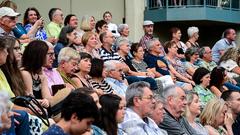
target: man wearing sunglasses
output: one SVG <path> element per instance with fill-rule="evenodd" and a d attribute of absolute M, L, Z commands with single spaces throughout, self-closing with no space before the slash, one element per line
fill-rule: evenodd
<path fill-rule="evenodd" d="M 20 14 L 21 13 L 17 13 L 12 9 L 8 7 L 1 7 L 0 10 L 0 36 L 13 36 L 14 38 L 14 35 L 12 31 L 15 27 L 16 26 L 17 18 Z"/>

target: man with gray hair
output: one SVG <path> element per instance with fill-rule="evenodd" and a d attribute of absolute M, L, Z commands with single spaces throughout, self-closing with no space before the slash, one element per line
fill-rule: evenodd
<path fill-rule="evenodd" d="M 217 65 L 212 59 L 212 52 L 210 48 L 211 47 L 205 46 L 199 49 L 199 53 L 200 61 L 198 62 L 198 66 L 201 67 L 203 67 L 209 70 L 210 71 L 212 71 Z"/>
<path fill-rule="evenodd" d="M 130 85 L 129 86 L 126 92 L 126 103 L 127 107 L 124 119 L 125 120 L 121 123 L 119 128 L 126 132 L 129 135 L 163 135 L 163 134 L 159 128 L 153 128 L 154 124 L 154 122 L 151 118 L 147 117 L 152 113 L 154 107 L 155 101 L 153 93 L 150 89 L 150 85 L 148 83 L 139 81 L 141 82 L 136 82 Z M 149 122 L 150 123 L 152 124 L 150 126 Z"/>
<path fill-rule="evenodd" d="M 162 91 L 161 90 L 160 96 L 162 97 L 166 114 L 164 116 L 163 122 L 159 124 L 159 127 L 165 130 L 171 135 L 196 135 L 196 133 L 192 127 L 189 124 L 186 119 L 181 116 L 182 113 L 184 112 L 186 104 L 187 104 L 185 91 L 181 89 L 181 88 L 174 85 L 171 85 L 167 87 Z"/>
<path fill-rule="evenodd" d="M 79 62 L 80 58 L 80 57 L 79 53 L 75 50 L 69 47 L 66 47 L 62 49 L 61 50 L 58 56 L 58 62 L 59 64 L 57 70 L 59 72 L 65 83 L 67 83 L 71 84 L 74 88 L 78 88 L 77 87 L 74 83 L 70 78 L 70 77 L 78 68 L 77 66 Z"/>
<path fill-rule="evenodd" d="M 117 94 L 122 96 L 125 97 L 126 92 L 128 85 L 127 81 L 123 76 L 122 63 L 120 61 L 114 60 L 110 60 L 105 62 L 104 63 L 105 71 L 107 72 L 107 76 L 105 80 L 110 86 L 111 84 L 111 86 Z"/>

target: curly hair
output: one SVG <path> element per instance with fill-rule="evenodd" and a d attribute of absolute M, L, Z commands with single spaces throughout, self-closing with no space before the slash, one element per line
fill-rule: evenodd
<path fill-rule="evenodd" d="M 223 55 L 220 59 L 219 62 L 219 64 L 224 61 L 226 61 L 230 59 L 238 63 L 239 63 L 239 57 L 240 49 L 238 48 L 231 47 L 233 48 L 229 48 Z"/>

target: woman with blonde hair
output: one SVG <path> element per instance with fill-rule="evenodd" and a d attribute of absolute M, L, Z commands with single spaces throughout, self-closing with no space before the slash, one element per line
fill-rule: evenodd
<path fill-rule="evenodd" d="M 209 135 L 233 135 L 232 127 L 233 121 L 231 113 L 228 113 L 227 110 L 228 109 L 227 105 L 223 99 L 217 98 L 213 98 L 213 99 L 209 101 L 205 108 L 203 110 L 200 116 L 200 121 L 203 126 L 208 130 Z M 224 125 L 226 128 L 226 129 L 223 127 Z"/>
<path fill-rule="evenodd" d="M 97 37 L 95 33 L 91 31 L 84 33 L 82 37 L 82 43 L 84 47 L 82 50 L 82 52 L 86 52 L 90 54 L 93 58 L 100 58 L 100 55 L 97 50 L 96 47 L 98 43 L 97 41 Z"/>
<path fill-rule="evenodd" d="M 95 23 L 95 18 L 92 16 L 84 15 L 82 18 L 80 26 L 80 29 L 84 31 L 84 32 L 93 31 L 95 27 L 96 21 Z"/>
<path fill-rule="evenodd" d="M 219 66 L 225 68 L 227 71 L 227 76 L 230 78 L 235 78 L 239 77 L 240 73 L 239 61 L 240 59 L 239 60 L 240 56 L 239 58 L 240 49 L 236 48 L 229 48 L 223 55 L 220 59 L 219 62 Z"/>
<path fill-rule="evenodd" d="M 187 102 L 186 109 L 184 113 L 184 115 L 192 128 L 199 134 L 197 135 L 208 135 L 208 132 L 206 128 L 202 126 L 203 125 L 198 122 L 196 122 L 197 115 L 198 117 L 201 112 L 201 109 L 200 104 L 199 97 L 197 93 L 193 91 L 186 91 L 186 96 Z"/>

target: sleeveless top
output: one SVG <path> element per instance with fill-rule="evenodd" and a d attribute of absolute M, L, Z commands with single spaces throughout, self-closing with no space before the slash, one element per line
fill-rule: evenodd
<path fill-rule="evenodd" d="M 189 41 L 186 41 L 191 44 L 192 48 L 193 47 L 201 48 L 200 47 L 199 45 L 196 41 L 195 44 Z"/>
<path fill-rule="evenodd" d="M 37 79 L 33 79 L 35 78 L 32 76 L 33 86 L 32 84 L 33 95 L 34 95 L 36 99 L 42 99 L 41 86 L 41 81 L 39 76 L 38 74 Z"/>

